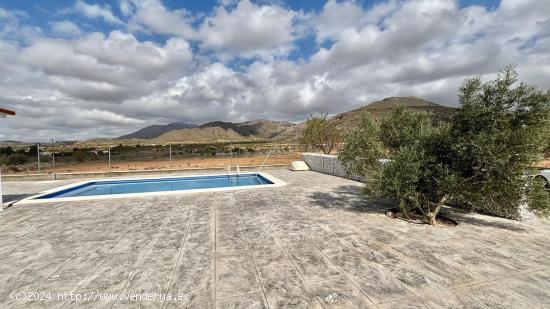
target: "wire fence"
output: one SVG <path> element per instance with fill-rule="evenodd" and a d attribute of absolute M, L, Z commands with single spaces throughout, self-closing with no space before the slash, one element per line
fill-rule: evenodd
<path fill-rule="evenodd" d="M 221 143 L 219 144 L 177 144 L 155 145 L 106 145 L 82 148 L 76 148 L 64 145 L 32 145 L 26 148 L 6 150 L 0 147 L 0 165 L 3 173 L 11 174 L 16 173 L 34 173 L 45 174 L 69 172 L 94 172 L 136 170 L 207 168 L 221 168 L 229 166 L 250 166 L 282 164 L 287 164 L 299 158 L 301 153 L 314 150 L 306 145 L 298 143 Z"/>

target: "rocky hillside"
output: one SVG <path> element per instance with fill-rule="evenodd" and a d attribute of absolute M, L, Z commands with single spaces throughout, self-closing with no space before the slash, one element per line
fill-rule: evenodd
<path fill-rule="evenodd" d="M 166 133 L 156 138 L 148 140 L 149 142 L 157 144 L 163 144 L 171 142 L 178 143 L 209 143 L 246 141 L 254 138 L 243 136 L 231 129 L 227 129 L 216 126 L 214 127 L 194 128 L 188 129 L 174 130 Z"/>
<path fill-rule="evenodd" d="M 156 143 L 178 142 L 199 143 L 238 141 L 260 140 L 271 139 L 292 128 L 297 125 L 291 123 L 266 120 L 259 120 L 255 121 L 250 121 L 239 123 L 217 121 L 204 124 L 198 127 L 185 129 L 175 130 L 165 133 L 149 141 Z"/>
<path fill-rule="evenodd" d="M 249 121 L 240 123 L 225 122 L 217 121 L 204 124 L 199 127 L 200 128 L 219 127 L 227 130 L 231 130 L 239 134 L 244 137 L 251 138 L 257 138 L 270 139 L 275 137 L 295 126 L 295 124 L 287 122 L 274 121 L 268 120 L 257 120 L 253 121 Z"/>
<path fill-rule="evenodd" d="M 274 136 L 274 140 L 282 142 L 295 142 L 299 140 L 300 140 L 302 133 L 305 128 L 305 122 L 304 122 L 297 124 L 292 127 L 289 128 L 280 134 L 275 137 Z"/>
<path fill-rule="evenodd" d="M 382 100 L 373 102 L 363 107 L 340 114 L 333 117 L 329 120 L 339 128 L 346 130 L 355 126 L 358 124 L 363 114 L 368 113 L 378 120 L 389 115 L 393 107 L 403 105 L 408 109 L 414 111 L 421 111 L 433 113 L 434 120 L 438 121 L 450 118 L 456 109 L 444 106 L 415 97 L 391 97 Z"/>
<path fill-rule="evenodd" d="M 357 109 L 342 113 L 330 118 L 329 121 L 336 125 L 337 129 L 341 130 L 345 132 L 358 125 L 361 118 L 364 113 L 368 113 L 376 119 L 380 119 L 388 116 L 393 108 L 400 105 L 404 105 L 408 110 L 430 112 L 436 121 L 447 119 L 454 113 L 454 108 L 444 106 L 415 97 L 391 97 L 382 100 L 373 102 Z M 305 127 L 305 121 L 288 129 L 274 138 L 277 140 L 286 141 L 298 141 Z"/>
<path fill-rule="evenodd" d="M 141 129 L 135 132 L 115 138 L 118 140 L 129 139 L 150 139 L 158 137 L 165 133 L 175 130 L 191 128 L 197 127 L 197 125 L 189 123 L 173 123 L 165 125 L 152 125 Z"/>

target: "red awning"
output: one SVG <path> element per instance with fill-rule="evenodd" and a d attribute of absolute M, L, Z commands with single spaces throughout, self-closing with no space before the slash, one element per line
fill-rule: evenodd
<path fill-rule="evenodd" d="M 0 108 L 0 114 L 12 115 L 16 115 L 17 114 L 13 111 L 2 108 Z"/>

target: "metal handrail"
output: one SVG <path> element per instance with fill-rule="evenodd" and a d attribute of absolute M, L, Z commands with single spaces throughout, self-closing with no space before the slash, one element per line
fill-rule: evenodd
<path fill-rule="evenodd" d="M 261 170 L 263 167 L 265 163 L 270 155 L 274 148 L 272 148 L 268 153 L 267 155 L 260 166 L 258 171 L 262 171 Z"/>

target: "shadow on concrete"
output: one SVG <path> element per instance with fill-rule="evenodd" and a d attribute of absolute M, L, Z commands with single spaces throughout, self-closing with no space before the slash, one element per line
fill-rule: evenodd
<path fill-rule="evenodd" d="M 381 200 L 372 200 L 362 195 L 360 186 L 348 185 L 344 185 L 332 190 L 313 192 L 309 197 L 314 205 L 329 209 L 338 209 L 364 213 L 375 213 L 380 214 L 395 206 L 392 202 Z M 518 232 L 527 232 L 527 229 L 517 221 L 498 217 L 476 214 L 460 208 L 448 207 L 441 213 L 445 216 L 455 221 L 460 225 L 471 225 L 483 227 L 489 227 Z"/>
<path fill-rule="evenodd" d="M 33 195 L 34 194 L 16 194 L 12 195 L 4 195 L 2 196 L 3 200 L 3 203 L 9 203 L 13 202 L 18 201 L 27 197 L 29 197 Z"/>
<path fill-rule="evenodd" d="M 309 197 L 314 205 L 319 206 L 324 208 L 341 209 L 355 212 L 370 213 L 384 213 L 385 210 L 391 207 L 390 203 L 383 201 L 377 201 L 369 199 L 362 195 L 360 186 L 348 185 L 340 186 L 333 190 L 325 191 L 313 192 Z"/>
<path fill-rule="evenodd" d="M 498 217 L 486 215 L 480 215 L 472 213 L 466 213 L 462 211 L 455 211 L 455 209 L 451 209 L 448 216 L 454 220 L 458 222 L 459 225 L 471 225 L 483 227 L 488 227 L 507 230 L 517 232 L 525 232 L 529 231 L 525 227 L 521 225 L 520 221 Z"/>

